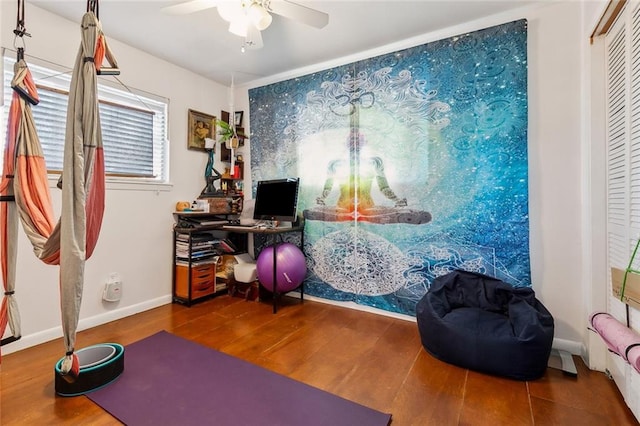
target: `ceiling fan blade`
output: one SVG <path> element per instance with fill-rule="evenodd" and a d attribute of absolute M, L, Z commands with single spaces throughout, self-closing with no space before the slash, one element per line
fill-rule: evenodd
<path fill-rule="evenodd" d="M 295 3 L 285 0 L 274 0 L 270 2 L 270 10 L 274 13 L 285 17 L 311 26 L 317 28 L 324 28 L 328 23 L 329 19 L 329 15 L 323 12 Z"/>
<path fill-rule="evenodd" d="M 217 6 L 220 0 L 192 0 L 188 1 L 174 5 L 165 7 L 160 10 L 164 13 L 177 15 L 194 13 L 203 10 Z"/>

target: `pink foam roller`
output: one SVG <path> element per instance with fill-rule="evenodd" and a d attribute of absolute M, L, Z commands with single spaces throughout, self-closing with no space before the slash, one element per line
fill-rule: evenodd
<path fill-rule="evenodd" d="M 609 350 L 620 356 L 632 366 L 636 371 L 640 372 L 640 335 L 620 322 L 608 313 L 595 313 L 590 316 L 589 321 L 594 331 L 602 338 Z"/>

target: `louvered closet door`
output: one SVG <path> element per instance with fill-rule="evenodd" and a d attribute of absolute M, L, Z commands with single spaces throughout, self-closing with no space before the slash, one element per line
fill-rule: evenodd
<path fill-rule="evenodd" d="M 610 267 L 626 268 L 635 245 L 640 235 L 640 8 L 637 2 L 629 4 L 606 35 L 605 42 L 607 73 L 607 209 L 608 260 Z M 638 416 L 638 396 L 640 392 L 640 375 L 617 355 L 608 354 L 608 369 L 633 412 Z M 608 281 L 608 311 L 622 323 L 626 323 L 626 312 L 625 305 L 612 295 L 610 275 Z M 629 312 L 631 325 L 635 330 L 640 331 L 640 312 L 630 307 Z M 634 264 L 635 269 L 640 269 L 640 260 L 636 260 Z"/>

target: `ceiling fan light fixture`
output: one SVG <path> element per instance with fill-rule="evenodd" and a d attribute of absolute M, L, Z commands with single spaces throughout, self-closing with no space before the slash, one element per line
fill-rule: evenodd
<path fill-rule="evenodd" d="M 246 37 L 249 25 L 248 19 L 236 19 L 230 23 L 228 30 L 231 33 L 237 35 L 241 37 Z"/>
<path fill-rule="evenodd" d="M 254 50 L 259 49 L 263 47 L 263 42 L 261 32 L 257 29 L 255 27 L 249 26 L 247 32 L 243 46 L 244 48 Z"/>
<path fill-rule="evenodd" d="M 249 8 L 247 14 L 249 19 L 254 26 L 260 31 L 267 29 L 270 25 L 272 21 L 272 17 L 268 10 L 264 7 L 258 3 L 254 2 Z"/>
<path fill-rule="evenodd" d="M 235 21 L 244 17 L 244 12 L 242 2 L 234 1 L 222 1 L 217 7 L 218 13 L 221 18 L 230 23 Z"/>

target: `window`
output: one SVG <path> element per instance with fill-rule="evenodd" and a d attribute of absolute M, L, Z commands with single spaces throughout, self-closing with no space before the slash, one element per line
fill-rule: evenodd
<path fill-rule="evenodd" d="M 168 100 L 158 97 L 136 93 L 124 87 L 114 87 L 118 83 L 110 77 L 98 80 L 98 89 L 100 116 L 105 156 L 105 168 L 108 180 L 129 180 L 135 182 L 151 182 L 164 183 L 168 181 L 167 154 L 167 120 Z M 49 173 L 60 173 L 62 168 L 68 97 L 71 78 L 71 72 L 63 72 L 33 64 L 30 60 L 28 64 L 38 89 L 40 103 L 32 108 L 34 118 Z M 4 81 L 5 116 L 4 130 L 13 91 L 10 86 L 13 76 L 14 58 L 4 57 Z"/>

